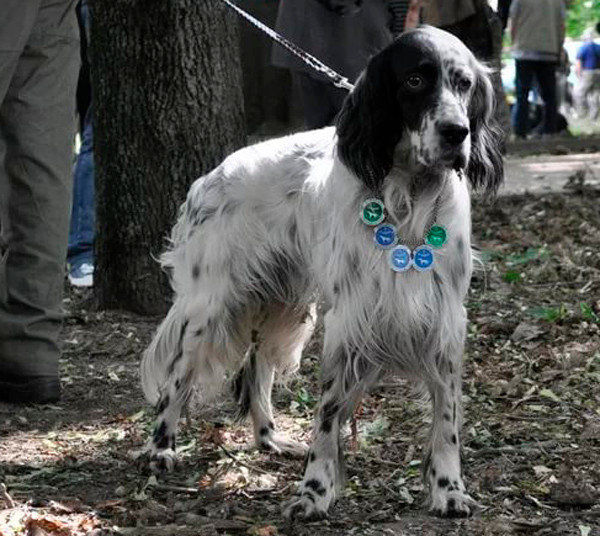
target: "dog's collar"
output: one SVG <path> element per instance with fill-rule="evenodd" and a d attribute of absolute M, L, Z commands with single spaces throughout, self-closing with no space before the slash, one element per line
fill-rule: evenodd
<path fill-rule="evenodd" d="M 360 217 L 363 223 L 373 228 L 373 239 L 377 247 L 385 250 L 389 250 L 388 261 L 391 269 L 397 272 L 404 272 L 412 267 L 418 271 L 427 271 L 433 268 L 435 260 L 434 250 L 441 248 L 445 245 L 448 239 L 448 233 L 446 228 L 436 222 L 439 208 L 440 198 L 439 195 L 435 202 L 433 213 L 425 238 L 415 242 L 401 241 L 396 226 L 384 221 L 386 217 L 386 208 L 384 203 L 381 199 L 373 197 L 367 199 L 361 204 Z M 411 250 L 408 245 L 417 246 Z"/>

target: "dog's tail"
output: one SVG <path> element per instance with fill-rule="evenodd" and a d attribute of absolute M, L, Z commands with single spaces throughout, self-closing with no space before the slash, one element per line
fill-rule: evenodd
<path fill-rule="evenodd" d="M 161 388 L 167 381 L 169 374 L 169 369 L 177 358 L 177 353 L 181 351 L 182 339 L 184 329 L 183 322 L 176 302 L 171 308 L 155 334 L 152 341 L 144 353 L 141 364 L 140 371 L 142 388 L 148 402 L 154 405 L 159 401 Z"/>

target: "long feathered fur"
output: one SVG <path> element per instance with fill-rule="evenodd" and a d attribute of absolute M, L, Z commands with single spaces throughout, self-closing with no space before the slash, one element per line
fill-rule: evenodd
<path fill-rule="evenodd" d="M 239 371 L 235 384 L 243 412 L 252 414 L 257 445 L 277 451 L 293 448 L 274 431 L 269 395 L 275 372 L 295 369 L 314 327 L 314 301 L 322 299 L 325 310 L 325 337 L 322 364 L 323 398 L 317 418 L 315 443 L 310 451 L 300 497 L 287 508 L 288 516 L 322 514 L 332 501 L 340 484 L 332 469 L 340 464 L 339 429 L 362 393 L 385 372 L 393 371 L 425 385 L 432 397 L 434 416 L 427 476 L 433 509 L 443 513 L 468 511 L 470 502 L 462 484 L 457 442 L 460 419 L 460 370 L 467 319 L 463 305 L 472 269 L 469 184 L 494 192 L 502 179 L 499 130 L 493 124 L 493 94 L 487 71 L 454 36 L 428 27 L 406 34 L 372 60 L 341 112 L 337 126 L 260 143 L 231 155 L 219 167 L 193 183 L 172 234 L 170 247 L 161 260 L 170 273 L 176 300 L 142 359 L 142 384 L 148 401 L 157 406 L 158 422 L 152 441 L 153 455 L 168 466 L 172 464 L 175 429 L 179 412 L 195 385 L 206 394 L 221 384 L 227 372 Z M 418 244 L 434 220 L 447 228 L 449 242 L 435 253 L 435 268 L 423 273 L 412 270 L 398 274 L 389 268 L 387 251 L 375 247 L 372 230 L 358 218 L 363 200 L 376 196 L 385 200 L 388 222 L 396 224 L 402 244 Z M 456 141 L 457 131 L 467 136 Z"/>

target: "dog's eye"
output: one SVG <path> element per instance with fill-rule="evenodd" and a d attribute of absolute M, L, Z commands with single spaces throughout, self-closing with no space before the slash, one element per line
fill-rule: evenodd
<path fill-rule="evenodd" d="M 458 83 L 458 87 L 461 92 L 465 92 L 469 90 L 471 88 L 472 84 L 471 80 L 467 78 L 461 78 Z"/>
<path fill-rule="evenodd" d="M 407 88 L 413 91 L 422 89 L 425 85 L 425 81 L 423 77 L 417 74 L 412 74 L 406 79 L 404 83 Z"/>

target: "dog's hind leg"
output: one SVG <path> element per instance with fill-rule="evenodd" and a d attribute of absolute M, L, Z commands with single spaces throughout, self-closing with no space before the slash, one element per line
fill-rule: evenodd
<path fill-rule="evenodd" d="M 199 344 L 195 341 L 188 321 L 181 323 L 179 337 L 175 347 L 166 367 L 164 382 L 159 391 L 159 398 L 155 405 L 156 415 L 156 422 L 150 442 L 151 467 L 156 470 L 172 470 L 175 463 L 175 442 L 178 421 L 183 407 L 191 397 L 195 383 Z"/>
<path fill-rule="evenodd" d="M 182 366 L 177 366 L 173 373 L 181 376 L 173 380 L 169 379 L 156 407 L 156 422 L 150 442 L 150 455 L 151 469 L 159 471 L 171 471 L 174 467 L 176 459 L 175 443 L 178 422 L 183 407 L 191 396 L 194 384 L 193 371 L 184 372 L 185 362 L 182 358 Z"/>
<path fill-rule="evenodd" d="M 315 315 L 314 306 L 303 308 L 291 308 L 281 305 L 274 305 L 269 307 L 263 321 L 252 331 L 250 347 L 244 364 L 233 382 L 234 392 L 239 408 L 239 413 L 242 418 L 248 414 L 252 416 L 255 442 L 259 449 L 301 457 L 306 451 L 306 446 L 301 443 L 291 440 L 276 431 L 272 412 L 271 395 L 275 372 L 291 372 L 297 369 L 303 348 L 314 330 Z"/>
<path fill-rule="evenodd" d="M 148 446 L 151 459 L 151 468 L 158 470 L 172 470 L 175 463 L 175 441 L 178 422 L 183 407 L 190 398 L 196 385 L 216 387 L 219 383 L 219 377 L 222 377 L 222 370 L 218 370 L 220 359 L 212 353 L 211 346 L 203 338 L 206 327 L 201 314 L 182 315 L 184 308 L 181 303 L 175 303 L 160 327 L 145 355 L 142 364 L 142 383 L 148 400 L 154 404 L 156 412 L 156 423 Z"/>

